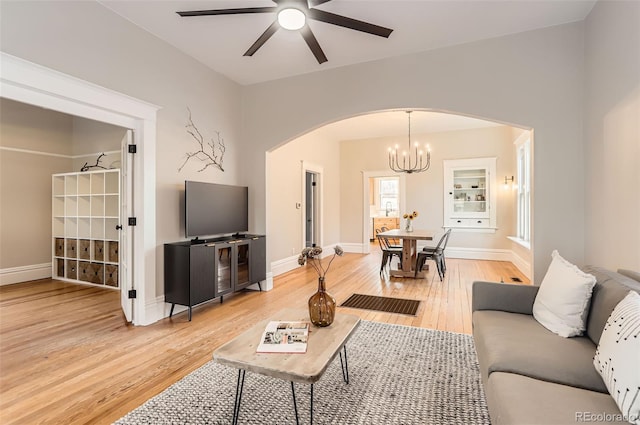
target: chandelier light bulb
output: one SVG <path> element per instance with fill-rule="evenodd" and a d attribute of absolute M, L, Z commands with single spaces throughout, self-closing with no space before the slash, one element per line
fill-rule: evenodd
<path fill-rule="evenodd" d="M 279 25 L 283 28 L 289 30 L 299 30 L 305 25 L 306 21 L 306 16 L 301 10 L 293 8 L 285 8 L 278 12 L 277 18 Z"/>

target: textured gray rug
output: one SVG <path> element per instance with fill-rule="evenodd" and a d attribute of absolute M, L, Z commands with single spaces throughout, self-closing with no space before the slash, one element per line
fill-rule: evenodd
<path fill-rule="evenodd" d="M 330 365 L 322 379 L 314 385 L 314 424 L 490 424 L 472 336 L 418 328 L 363 321 L 347 345 L 350 383 L 343 383 L 339 358 Z M 231 424 L 237 376 L 237 370 L 209 362 L 116 422 L 118 424 Z M 256 374 L 247 371 L 239 419 L 240 424 L 295 424 L 290 383 Z M 309 423 L 309 385 L 295 384 L 301 423 Z"/>

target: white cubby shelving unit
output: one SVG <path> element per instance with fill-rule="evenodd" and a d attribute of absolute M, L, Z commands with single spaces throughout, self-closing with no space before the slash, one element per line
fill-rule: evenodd
<path fill-rule="evenodd" d="M 52 177 L 52 234 L 53 238 L 52 259 L 52 277 L 58 279 L 119 289 L 118 271 L 119 265 L 119 231 L 116 226 L 120 225 L 120 169 L 55 174 Z"/>

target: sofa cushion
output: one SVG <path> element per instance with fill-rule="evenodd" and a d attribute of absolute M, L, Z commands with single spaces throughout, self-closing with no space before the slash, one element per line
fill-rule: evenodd
<path fill-rule="evenodd" d="M 552 253 L 552 261 L 542 281 L 533 306 L 533 315 L 538 322 L 551 331 L 563 337 L 570 337 L 582 335 L 586 329 L 586 320 L 593 287 L 597 281 L 595 277 L 583 271 L 560 256 L 555 249 Z"/>
<path fill-rule="evenodd" d="M 635 271 L 626 269 L 619 269 L 616 271 L 620 274 L 640 282 L 640 272 Z"/>
<path fill-rule="evenodd" d="M 593 365 L 593 357 L 597 346 L 587 337 L 562 338 L 542 326 L 530 315 L 487 310 L 473 312 L 473 335 L 484 381 L 494 372 L 511 372 L 543 380 L 601 392 L 607 392 L 605 384 Z"/>
<path fill-rule="evenodd" d="M 606 269 L 592 266 L 587 266 L 582 269 L 586 272 L 595 276 L 597 281 L 594 287 L 591 302 L 590 311 L 587 322 L 587 335 L 597 346 L 606 322 L 615 307 L 627 294 L 630 289 L 640 293 L 640 282 Z"/>
<path fill-rule="evenodd" d="M 627 424 L 610 395 L 558 384 L 547 382 L 516 374 L 496 372 L 489 377 L 486 392 L 492 425 L 521 424 L 554 425 L 586 423 Z"/>
<path fill-rule="evenodd" d="M 630 290 L 628 295 L 615 307 L 604 328 L 594 359 L 594 365 L 602 377 L 610 393 L 613 397 L 621 411 L 633 424 L 640 425 L 640 295 Z"/>

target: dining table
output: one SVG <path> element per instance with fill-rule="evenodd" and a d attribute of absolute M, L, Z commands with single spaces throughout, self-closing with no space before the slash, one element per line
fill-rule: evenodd
<path fill-rule="evenodd" d="M 409 231 L 402 229 L 393 229 L 379 233 L 378 236 L 390 239 L 402 239 L 402 261 L 401 265 L 402 269 L 391 269 L 390 276 L 397 277 L 426 278 L 426 273 L 420 270 L 416 275 L 415 270 L 417 250 L 417 240 L 433 240 L 435 232 L 431 230 L 421 229 L 416 229 Z M 425 267 L 428 271 L 428 265 L 425 264 Z"/>

